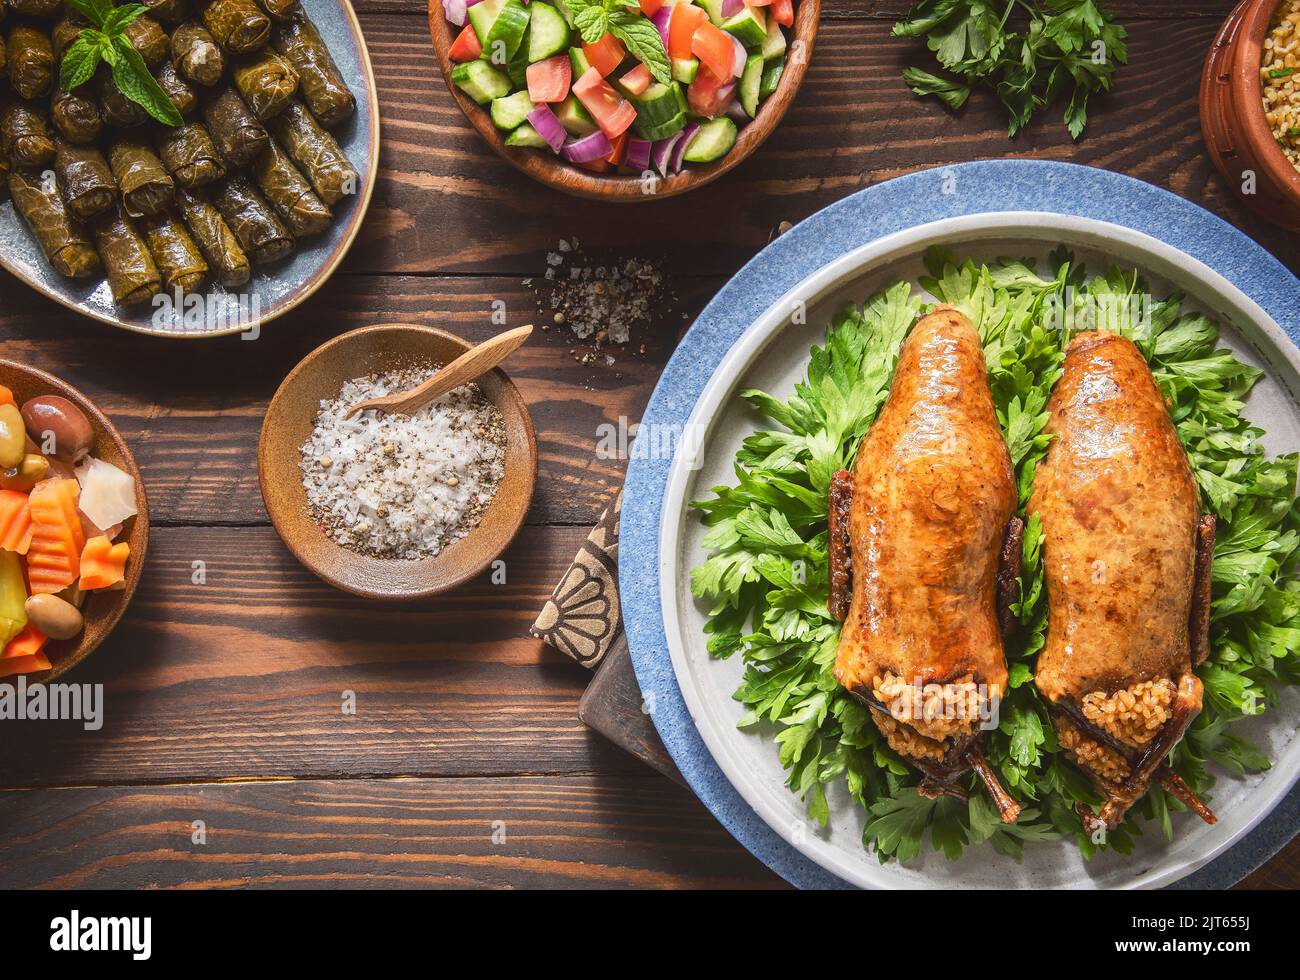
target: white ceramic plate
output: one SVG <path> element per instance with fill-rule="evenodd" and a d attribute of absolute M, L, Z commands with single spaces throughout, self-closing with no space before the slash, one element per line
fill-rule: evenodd
<path fill-rule="evenodd" d="M 1241 779 L 1222 772 L 1212 798 L 1220 822 L 1209 827 L 1191 814 L 1174 814 L 1175 840 L 1166 842 L 1157 825 L 1147 823 L 1132 855 L 1105 853 L 1085 863 L 1072 841 L 1028 845 L 1020 863 L 982 846 L 970 847 L 956 863 L 931 850 L 914 862 L 881 864 L 860 845 L 864 815 L 839 785 L 830 795 L 831 821 L 827 831 L 813 830 L 797 797 L 788 791 L 771 732 L 742 732 L 735 727 L 743 709 L 731 697 L 744 671 L 739 656 L 723 662 L 709 657 L 705 644 L 706 609 L 689 594 L 689 570 L 705 559 L 703 524 L 688 510 L 689 501 L 707 496 L 709 487 L 733 482 L 732 461 L 743 439 L 755 430 L 759 419 L 737 396 L 743 388 L 756 387 L 785 398 L 806 372 L 809 347 L 822 342 L 829 317 L 846 302 L 858 303 L 896 279 L 919 280 L 925 248 L 938 243 L 976 261 L 1008 256 L 1037 258 L 1040 270 L 1049 251 L 1064 243 L 1095 273 L 1114 263 L 1143 273 L 1157 298 L 1179 291 L 1186 297 L 1184 309 L 1200 309 L 1221 322 L 1220 344 L 1266 372 L 1249 399 L 1246 416 L 1266 430 L 1265 449 L 1271 455 L 1300 450 L 1300 353 L 1257 304 L 1209 267 L 1149 236 L 1104 221 L 1036 212 L 1009 212 L 960 217 L 922 225 L 881 239 L 848 254 L 811 275 L 757 319 L 717 367 L 696 404 L 689 425 L 699 452 L 675 454 L 664 499 L 659 544 L 662 611 L 673 669 L 688 710 L 708 750 L 730 782 L 761 819 L 806 857 L 852 884 L 880 888 L 1009 887 L 1159 887 L 1184 877 L 1216 857 L 1249 832 L 1286 794 L 1300 774 L 1300 740 L 1294 738 L 1300 695 L 1288 690 L 1280 707 L 1236 729 L 1265 749 L 1275 765 L 1267 773 Z M 799 302 L 807 305 L 806 323 L 793 324 L 790 315 Z"/>

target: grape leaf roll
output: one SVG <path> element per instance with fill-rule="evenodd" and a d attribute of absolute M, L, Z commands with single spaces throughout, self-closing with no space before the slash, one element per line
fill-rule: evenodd
<path fill-rule="evenodd" d="M 55 148 L 42 114 L 28 104 L 14 101 L 10 101 L 0 106 L 0 153 L 15 167 L 39 168 L 47 165 L 53 160 Z"/>
<path fill-rule="evenodd" d="M 206 125 L 223 157 L 235 167 L 246 167 L 261 154 L 269 141 L 267 130 L 255 117 L 239 95 L 231 86 L 227 85 L 216 94 L 206 105 L 204 115 Z"/>
<path fill-rule="evenodd" d="M 154 71 L 168 59 L 170 52 L 170 41 L 166 32 L 158 22 L 151 17 L 142 14 L 133 20 L 125 29 L 125 34 L 139 53 L 150 71 Z"/>
<path fill-rule="evenodd" d="M 241 97 L 259 120 L 265 121 L 282 112 L 299 90 L 299 75 L 288 61 L 274 52 L 267 51 L 251 58 L 237 60 L 232 69 L 232 76 Z"/>
<path fill-rule="evenodd" d="M 247 54 L 258 50 L 267 44 L 271 29 L 271 20 L 250 0 L 212 0 L 202 6 L 202 22 L 224 50 L 233 54 Z"/>
<path fill-rule="evenodd" d="M 178 22 L 184 18 L 186 11 L 186 5 L 185 0 L 141 0 L 148 9 L 151 16 L 161 21 L 172 23 Z"/>
<path fill-rule="evenodd" d="M 294 101 L 279 115 L 268 121 L 276 140 L 309 180 L 322 200 L 331 207 L 344 197 L 357 193 L 360 181 L 359 175 L 333 136 L 323 129 L 312 115 L 300 102 Z"/>
<path fill-rule="evenodd" d="M 182 189 L 178 193 L 178 203 L 185 222 L 220 284 L 227 288 L 236 288 L 247 283 L 251 275 L 251 265 L 236 236 L 214 206 L 200 193 Z"/>
<path fill-rule="evenodd" d="M 243 247 L 258 263 L 269 263 L 281 259 L 293 251 L 294 243 L 292 235 L 275 211 L 245 176 L 234 176 L 218 185 L 213 192 L 212 201 Z"/>
<path fill-rule="evenodd" d="M 120 189 L 123 208 L 129 217 L 136 218 L 157 213 L 170 205 L 174 199 L 175 183 L 156 154 L 142 143 L 126 139 L 119 139 L 110 146 L 109 155 L 112 171 Z"/>
<path fill-rule="evenodd" d="M 71 91 L 58 87 L 51 101 L 51 118 L 58 133 L 66 140 L 75 144 L 88 144 L 97 140 L 102 133 L 104 124 L 99 105 L 88 85 L 83 85 Z"/>
<path fill-rule="evenodd" d="M 119 305 L 137 305 L 147 301 L 160 291 L 161 275 L 145 241 L 128 217 L 116 206 L 92 225 L 95 242 L 105 270 L 114 302 Z"/>
<path fill-rule="evenodd" d="M 54 161 L 54 170 L 63 199 L 70 213 L 78 220 L 89 221 L 109 209 L 117 200 L 118 188 L 109 165 L 98 149 L 92 146 L 78 146 L 59 140 Z"/>
<path fill-rule="evenodd" d="M 162 289 L 169 293 L 178 290 L 183 293 L 195 291 L 208 276 L 209 266 L 186 226 L 168 211 L 141 220 L 141 227 L 151 254 L 160 271 Z"/>
<path fill-rule="evenodd" d="M 155 79 L 183 118 L 187 119 L 192 117 L 198 109 L 199 101 L 197 94 L 184 78 L 178 73 L 171 63 L 167 60 L 154 73 Z"/>
<path fill-rule="evenodd" d="M 222 79 L 225 71 L 225 57 L 212 36 L 205 28 L 195 22 L 186 22 L 177 27 L 171 37 L 171 55 L 173 65 L 180 74 L 193 83 L 207 87 L 215 85 Z"/>
<path fill-rule="evenodd" d="M 71 278 L 84 278 L 98 273 L 102 265 L 86 229 L 69 214 L 59 193 L 55 181 L 45 174 L 16 169 L 8 174 L 7 183 L 15 208 L 27 224 L 50 264 L 59 274 Z"/>
<path fill-rule="evenodd" d="M 298 0 L 257 0 L 258 5 L 271 17 L 276 20 L 287 20 L 301 9 Z"/>
<path fill-rule="evenodd" d="M 8 73 L 11 86 L 22 98 L 31 100 L 45 97 L 52 91 L 55 75 L 55 60 L 50 36 L 43 29 L 27 24 L 16 24 L 9 32 L 7 42 Z"/>
<path fill-rule="evenodd" d="M 311 186 L 277 144 L 273 141 L 266 152 L 255 162 L 252 171 L 261 191 L 284 220 L 295 236 L 304 237 L 320 233 L 327 228 L 332 218 L 332 212 L 313 191 Z"/>
<path fill-rule="evenodd" d="M 159 153 L 165 167 L 180 186 L 191 189 L 215 182 L 226 176 L 226 167 L 207 129 L 200 123 L 189 123 L 176 128 L 160 127 L 157 140 Z"/>
<path fill-rule="evenodd" d="M 276 51 L 290 62 L 298 73 L 303 99 L 315 117 L 327 128 L 335 127 L 352 116 L 356 107 L 356 99 L 346 83 L 329 50 L 315 26 L 306 15 L 301 13 L 284 22 L 276 25 L 272 37 L 272 45 Z"/>
<path fill-rule="evenodd" d="M 15 13 L 23 16 L 42 17 L 52 17 L 60 12 L 63 6 L 63 0 L 7 0 L 8 7 Z"/>
<path fill-rule="evenodd" d="M 143 107 L 128 98 L 120 91 L 111 74 L 105 67 L 101 66 L 96 74 L 94 82 L 102 116 L 105 122 L 116 129 L 133 129 L 143 125 L 150 118 Z"/>

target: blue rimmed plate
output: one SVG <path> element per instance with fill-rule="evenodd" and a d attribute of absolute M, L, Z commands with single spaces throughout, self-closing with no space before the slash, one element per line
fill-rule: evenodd
<path fill-rule="evenodd" d="M 1115 261 L 1143 272 L 1157 294 L 1177 291 L 1225 324 L 1224 343 L 1266 371 L 1246 413 L 1270 432 L 1265 446 L 1272 453 L 1300 449 L 1300 356 L 1291 340 L 1300 335 L 1300 282 L 1268 253 L 1223 221 L 1172 194 L 1120 175 L 1067 164 L 998 160 L 922 172 L 867 189 L 817 214 L 774 242 L 739 273 L 702 313 L 668 365 L 641 424 L 655 443 L 688 447 L 671 454 L 634 451 L 626 486 L 619 579 L 633 659 L 657 727 L 678 766 L 704 802 L 743 844 L 784 877 L 802 886 L 929 887 L 1155 887 L 1177 883 L 1210 887 L 1230 885 L 1265 859 L 1300 827 L 1300 793 L 1293 790 L 1300 763 L 1294 720 L 1300 699 L 1294 692 L 1247 733 L 1265 745 L 1275 764 L 1270 772 L 1242 780 L 1222 775 L 1214 801 L 1222 819 L 1214 828 L 1180 820 L 1172 844 L 1151 827 L 1130 857 L 1108 853 L 1085 865 L 1071 843 L 1034 845 L 1020 864 L 978 847 L 954 863 L 933 852 L 913 863 L 881 865 L 859 845 L 863 814 L 843 796 L 832 796 L 832 822 L 827 834 L 808 829 L 800 802 L 787 791 L 772 740 L 734 729 L 741 709 L 730 699 L 741 665 L 710 660 L 703 646 L 703 611 L 690 598 L 685 577 L 702 556 L 699 522 L 687 516 L 685 504 L 728 476 L 735 450 L 754 422 L 734 395 L 745 386 L 786 393 L 805 369 L 808 346 L 821 338 L 830 310 L 898 278 L 917 279 L 925 247 L 939 242 L 976 258 L 1007 254 L 1042 257 L 1062 243 L 1095 268 Z M 808 311 L 804 326 L 790 323 L 796 302 Z"/>

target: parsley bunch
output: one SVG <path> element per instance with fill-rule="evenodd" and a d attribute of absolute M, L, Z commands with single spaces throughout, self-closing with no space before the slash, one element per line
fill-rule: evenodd
<path fill-rule="evenodd" d="M 894 37 L 927 37 L 927 45 L 948 75 L 937 75 L 914 66 L 904 70 L 903 78 L 918 96 L 935 95 L 952 109 L 961 108 L 977 85 L 994 89 L 1010 115 L 1009 136 L 1013 137 L 1024 128 L 1036 110 L 1049 107 L 1068 94 L 1064 122 L 1075 140 L 1086 128 L 1088 99 L 1093 93 L 1110 89 L 1116 64 L 1127 63 L 1126 32 L 1097 0 L 921 0 L 893 30 Z"/>
<path fill-rule="evenodd" d="M 806 802 L 810 816 L 824 827 L 829 821 L 828 786 L 842 783 L 852 800 L 867 811 L 862 842 L 883 860 L 915 858 L 929 844 L 954 859 L 968 846 L 986 843 L 999 853 L 1019 858 L 1026 843 L 1072 837 L 1086 857 L 1099 849 L 1082 830 L 1074 805 L 1102 803 L 1088 779 L 1060 751 L 1046 705 L 1031 682 L 1035 656 L 1044 644 L 1047 608 L 1043 579 L 1041 521 L 1031 519 L 1026 529 L 1017 615 L 1022 627 L 1007 644 L 1009 689 L 1002 699 L 998 729 L 989 733 L 985 752 L 1011 791 L 1027 804 L 1017 824 L 1006 826 L 972 776 L 968 803 L 919 796 L 917 773 L 890 749 L 864 709 L 833 678 L 840 629 L 827 610 L 827 488 L 834 471 L 848 464 L 887 396 L 901 342 L 926 301 L 905 281 L 834 317 L 824 346 L 812 349 L 806 378 L 786 401 L 752 389 L 742 396 L 774 425 L 746 437 L 735 461 L 736 482 L 693 504 L 703 513 L 709 558 L 692 572 L 692 592 L 709 603 L 708 648 L 715 657 L 742 656 L 746 670 L 734 697 L 746 708 L 739 727 L 774 733 L 789 788 Z M 1261 373 L 1217 347 L 1218 325 L 1200 312 L 1182 312 L 1180 296 L 1153 301 L 1142 316 L 1128 300 L 1149 292 L 1141 278 L 1114 269 L 1094 278 L 1063 249 L 1051 255 L 1046 275 L 1020 259 L 977 265 L 936 247 L 926 255 L 925 292 L 965 312 L 980 333 L 998 416 L 1013 460 L 1022 515 L 1048 444 L 1046 403 L 1060 375 L 1070 330 L 1099 327 L 1131 337 L 1145 355 L 1166 398 L 1207 507 L 1220 518 L 1214 560 L 1210 658 L 1198 670 L 1206 692 L 1206 706 L 1172 754 L 1173 766 L 1202 797 L 1215 784 L 1206 762 L 1238 774 L 1268 769 L 1268 757 L 1230 730 L 1234 723 L 1276 705 L 1281 685 L 1300 683 L 1300 583 L 1293 576 L 1300 547 L 1300 510 L 1295 501 L 1298 456 L 1264 457 L 1260 430 L 1243 417 L 1244 401 Z M 1146 818 L 1172 836 L 1170 813 L 1182 806 L 1155 784 L 1105 845 L 1126 854 Z M 1062 324 L 1059 309 L 1091 308 L 1094 321 Z"/>
<path fill-rule="evenodd" d="M 668 85 L 671 81 L 671 67 L 660 32 L 649 19 L 643 16 L 637 0 L 568 0 L 567 5 L 574 15 L 574 24 L 585 44 L 597 44 L 607 33 L 622 41 L 631 54 L 645 64 L 656 81 Z"/>
<path fill-rule="evenodd" d="M 125 33 L 127 27 L 149 8 L 135 2 L 116 7 L 112 0 L 68 0 L 69 4 L 96 26 L 83 30 L 64 56 L 60 68 L 60 87 L 70 91 L 90 80 L 101 62 L 109 66 L 115 84 L 124 96 L 141 106 L 157 121 L 173 127 L 182 125 L 183 120 L 178 110 L 150 72 L 141 56 Z"/>

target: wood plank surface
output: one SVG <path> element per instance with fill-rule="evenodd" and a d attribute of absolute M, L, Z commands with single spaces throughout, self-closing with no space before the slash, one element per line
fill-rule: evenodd
<path fill-rule="evenodd" d="M 957 115 L 908 93 L 899 71 L 926 58 L 922 42 L 889 37 L 904 0 L 828 0 L 807 82 L 782 127 L 754 157 L 703 193 L 634 207 L 576 201 L 536 185 L 491 154 L 468 126 L 445 88 L 425 33 L 423 0 L 357 0 L 376 70 L 384 129 L 379 181 L 370 213 L 344 270 L 302 309 L 267 327 L 258 339 L 176 343 L 135 336 L 80 320 L 7 277 L 0 279 L 0 349 L 78 385 L 111 414 L 133 446 L 144 473 L 156 526 L 142 588 L 118 631 L 70 680 L 105 684 L 106 726 L 93 734 L 69 724 L 24 723 L 0 744 L 0 886 L 572 886 L 707 887 L 780 886 L 690 795 L 584 727 L 576 714 L 589 674 L 525 632 L 588 529 L 621 483 L 626 461 L 596 453 L 599 427 L 636 421 L 681 331 L 719 286 L 777 232 L 856 190 L 917 169 L 997 157 L 1064 160 L 1121 171 L 1203 204 L 1300 270 L 1297 244 L 1241 209 L 1204 155 L 1196 106 L 1201 60 L 1232 0 L 1117 0 L 1109 4 L 1129 30 L 1130 60 L 1111 95 L 1096 100 L 1086 138 L 1071 142 L 1055 113 L 1008 142 L 1002 110 L 985 94 Z M 558 327 L 540 333 L 506 365 L 529 404 L 539 433 L 539 485 L 527 528 L 507 554 L 506 584 L 477 580 L 448 597 L 400 606 L 374 606 L 326 587 L 298 565 L 268 526 L 257 487 L 255 448 L 263 411 L 280 380 L 306 352 L 345 329 L 382 321 L 439 324 L 475 341 L 538 317 L 526 279 L 540 276 L 557 241 L 578 238 L 594 261 L 651 258 L 668 271 L 676 298 L 607 366 L 575 359 L 589 348 Z M 1246 884 L 1270 888 L 1300 886 L 1300 851 L 1294 843 Z M 209 844 L 190 844 L 191 820 L 208 822 Z M 506 845 L 491 843 L 492 820 L 505 820 Z M 491 322 L 492 300 L 505 301 L 506 325 Z M 342 692 L 356 692 L 357 714 L 341 712 Z M 205 562 L 207 584 L 193 583 L 194 561 Z"/>

